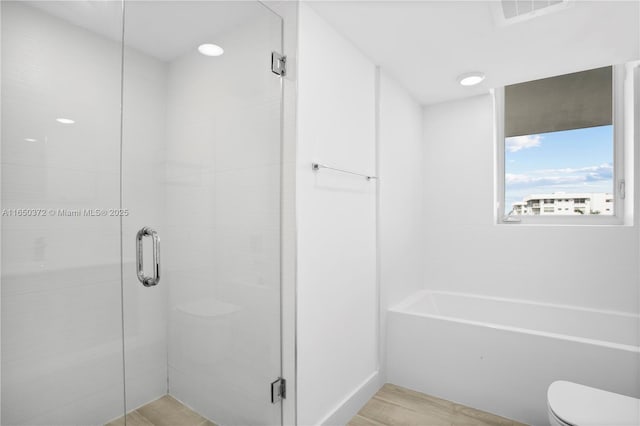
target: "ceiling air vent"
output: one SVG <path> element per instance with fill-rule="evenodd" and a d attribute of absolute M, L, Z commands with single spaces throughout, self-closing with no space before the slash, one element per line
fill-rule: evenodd
<path fill-rule="evenodd" d="M 499 25 L 507 25 L 527 20 L 564 9 L 572 5 L 575 0 L 502 0 L 494 3 L 494 14 Z"/>

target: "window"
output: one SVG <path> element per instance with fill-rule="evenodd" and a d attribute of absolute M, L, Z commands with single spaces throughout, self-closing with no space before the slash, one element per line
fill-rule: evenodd
<path fill-rule="evenodd" d="M 496 91 L 496 106 L 498 145 L 498 217 L 501 222 L 550 223 L 621 223 L 623 186 L 621 104 L 624 68 L 610 66 L 506 86 L 504 90 Z"/>

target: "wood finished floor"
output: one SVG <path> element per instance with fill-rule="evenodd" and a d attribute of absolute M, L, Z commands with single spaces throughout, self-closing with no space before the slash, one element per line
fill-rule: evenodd
<path fill-rule="evenodd" d="M 216 426 L 215 424 L 192 410 L 168 395 L 149 403 L 126 415 L 126 426 Z M 124 416 L 107 424 L 106 426 L 125 426 Z"/>
<path fill-rule="evenodd" d="M 379 426 L 383 425 L 396 426 L 527 426 L 521 423 L 468 407 L 390 384 L 385 384 L 367 403 L 349 423 L 348 426 Z"/>
<path fill-rule="evenodd" d="M 367 403 L 349 423 L 348 426 L 506 426 L 527 426 L 521 423 L 445 400 L 427 395 L 391 384 L 385 384 Z M 215 424 L 198 414 L 170 396 L 165 396 L 128 414 L 126 422 L 127 426 L 216 426 Z M 107 424 L 106 426 L 124 426 L 124 416 Z"/>

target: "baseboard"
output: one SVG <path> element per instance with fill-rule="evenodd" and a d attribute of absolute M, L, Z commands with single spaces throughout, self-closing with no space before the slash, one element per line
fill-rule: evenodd
<path fill-rule="evenodd" d="M 318 423 L 325 426 L 341 426 L 346 425 L 379 389 L 382 385 L 379 371 L 375 371 L 359 386 L 350 394 L 334 409 L 322 420 Z"/>

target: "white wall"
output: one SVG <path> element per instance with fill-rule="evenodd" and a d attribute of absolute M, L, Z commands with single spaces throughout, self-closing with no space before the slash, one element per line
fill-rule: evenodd
<path fill-rule="evenodd" d="M 380 213 L 381 277 L 384 305 L 389 306 L 398 302 L 415 291 L 421 289 L 424 283 L 423 255 L 424 245 L 423 176 L 424 170 L 422 130 L 422 107 L 397 83 L 382 70 L 380 77 L 379 150 L 380 184 Z"/>
<path fill-rule="evenodd" d="M 325 170 L 313 172 L 310 164 L 317 162 L 366 174 L 375 174 L 375 66 L 325 22 L 307 4 L 301 4 L 299 17 L 298 100 L 298 164 L 296 193 L 298 238 L 297 307 L 297 351 L 298 425 L 343 422 L 337 410 L 355 394 L 369 395 L 374 381 L 373 391 L 377 390 L 376 374 L 378 369 L 377 348 L 376 221 L 376 183 L 359 177 Z"/>
<path fill-rule="evenodd" d="M 379 140 L 378 147 L 379 177 L 379 263 L 381 308 L 380 315 L 381 354 L 384 358 L 386 339 L 386 312 L 388 308 L 423 287 L 426 275 L 423 266 L 424 247 L 423 172 L 422 107 L 392 78 L 382 69 L 379 78 Z"/>
<path fill-rule="evenodd" d="M 567 304 L 638 313 L 638 226 L 524 226 L 520 224 L 494 225 L 492 98 L 486 95 L 427 107 L 424 111 L 424 145 L 426 245 L 423 261 L 427 276 L 426 288 Z"/>

